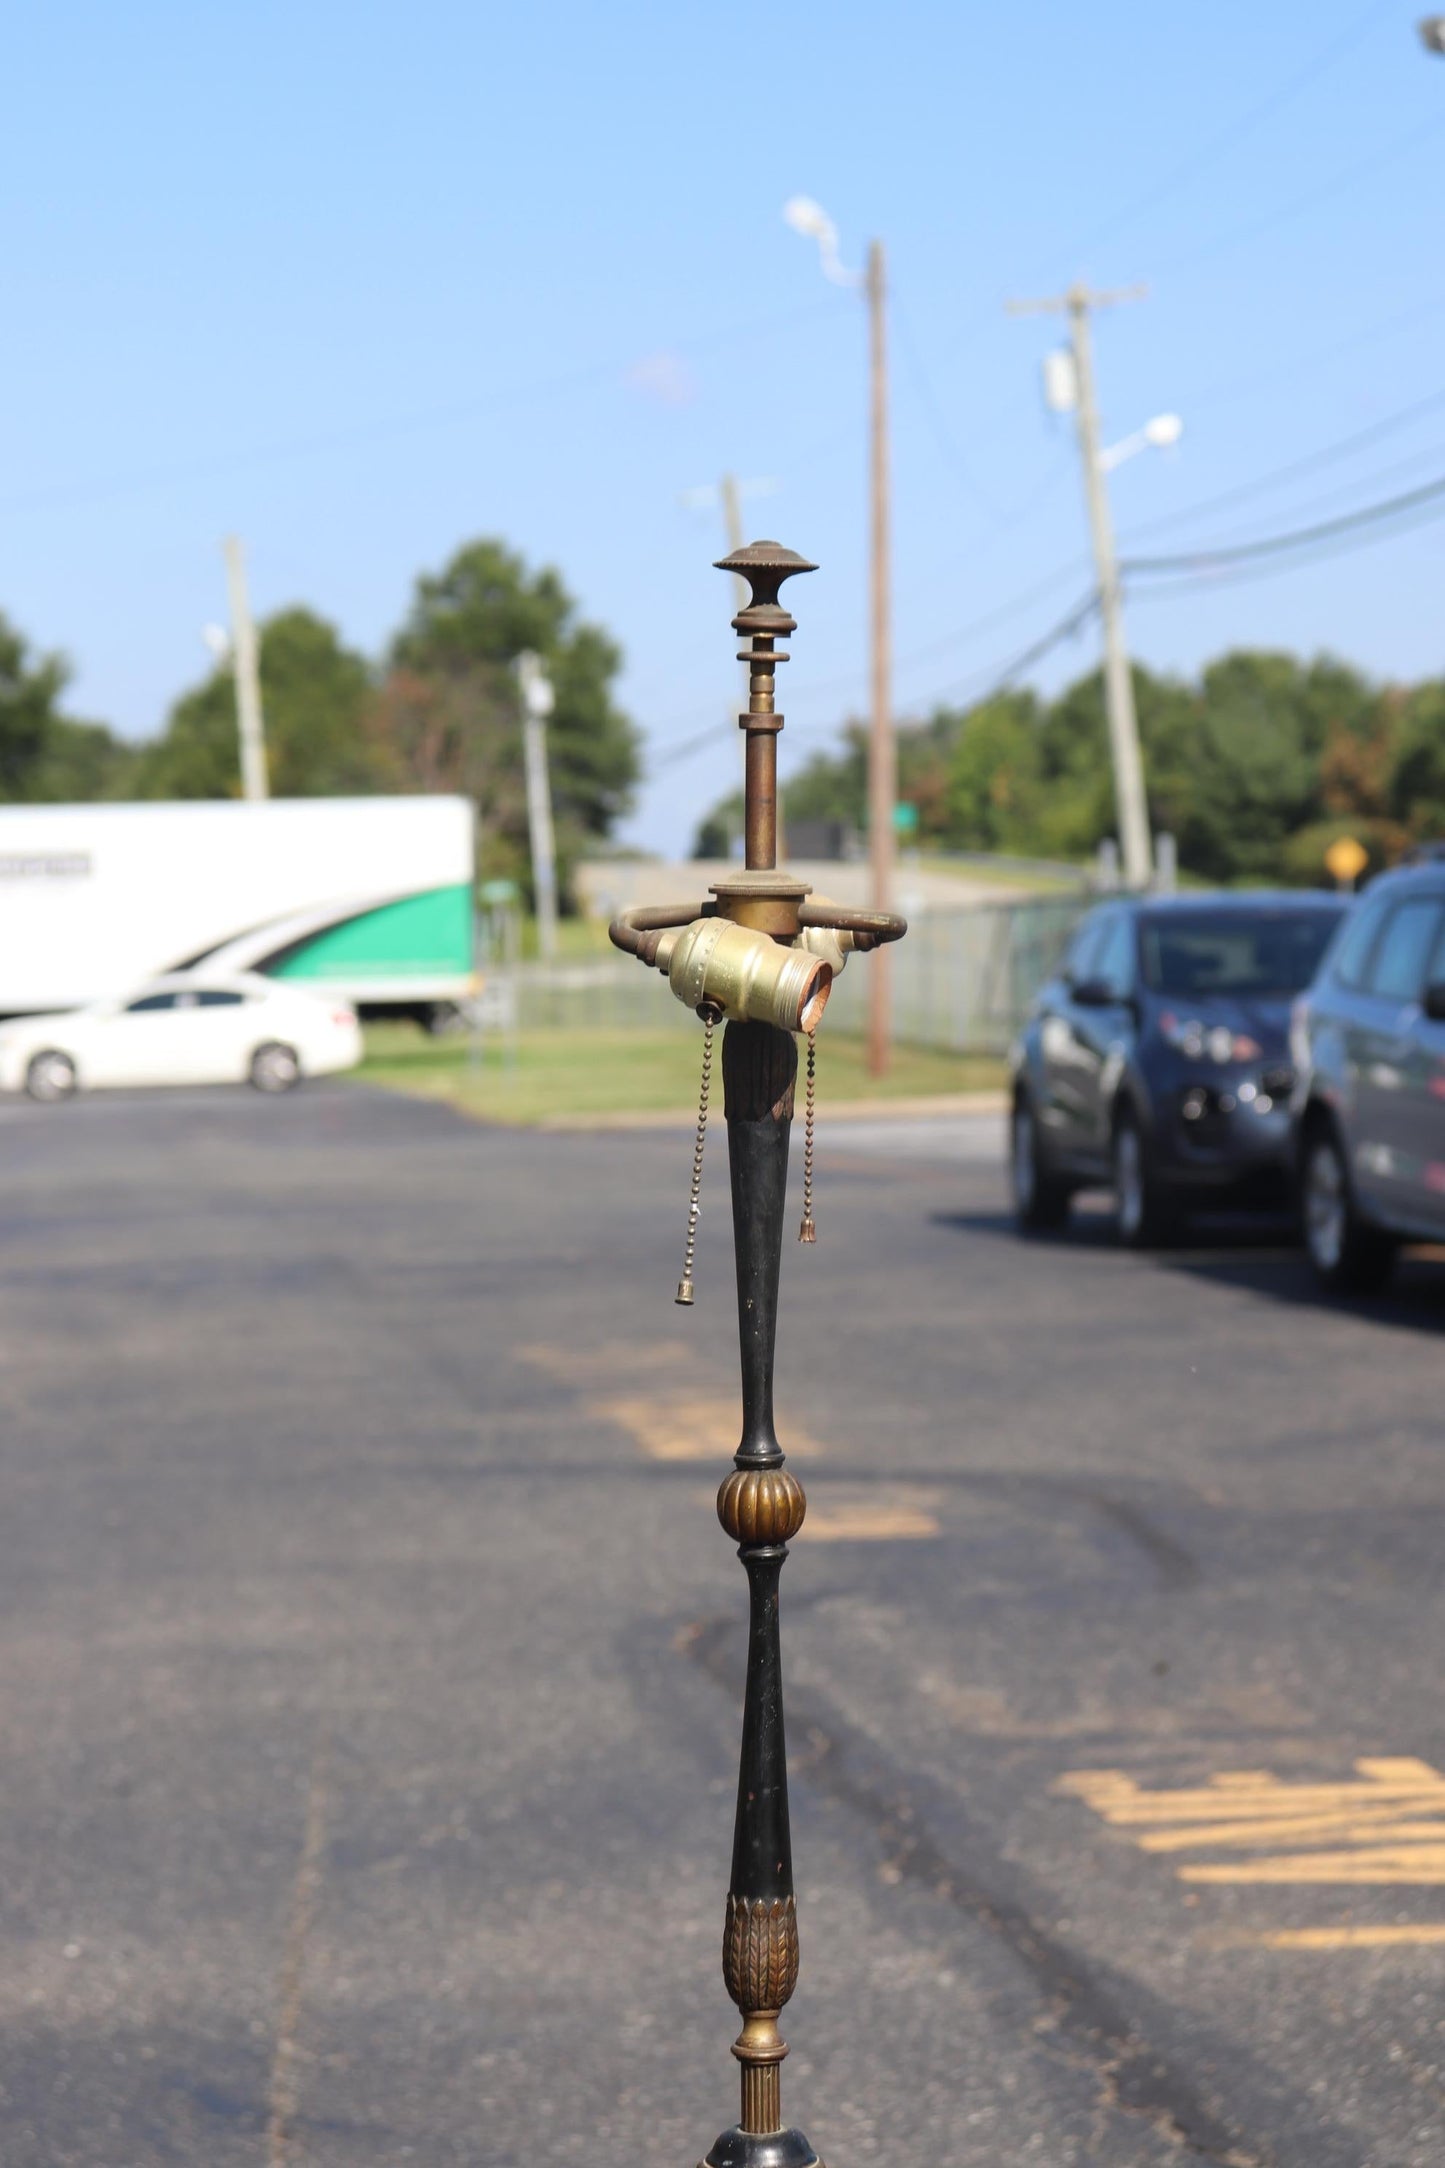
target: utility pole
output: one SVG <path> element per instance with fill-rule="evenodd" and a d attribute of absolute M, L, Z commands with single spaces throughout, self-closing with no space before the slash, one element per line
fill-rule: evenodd
<path fill-rule="evenodd" d="M 1144 297 L 1144 287 L 1099 293 L 1078 282 L 1060 297 L 1009 304 L 1010 314 L 1066 313 L 1069 321 L 1073 405 L 1086 494 L 1104 643 L 1104 686 L 1125 886 L 1138 891 L 1149 886 L 1152 876 L 1151 838 L 1132 682 L 1123 632 L 1121 593 L 1101 445 L 1090 319 L 1091 310 Z"/>
<path fill-rule="evenodd" d="M 554 708 L 555 694 L 538 655 L 526 650 L 515 658 L 522 696 L 525 773 L 534 895 L 541 957 L 548 963 L 556 957 L 557 905 L 554 832 L 545 736 L 546 720 Z"/>
<path fill-rule="evenodd" d="M 243 799 L 252 803 L 266 800 L 269 795 L 256 635 L 250 612 L 246 578 L 244 546 L 239 536 L 226 537 L 224 548 L 232 629 L 232 652 Z"/>
<path fill-rule="evenodd" d="M 889 559 L 889 465 L 886 330 L 886 270 L 883 243 L 871 241 L 863 273 L 847 268 L 840 259 L 838 229 L 821 205 L 809 197 L 789 198 L 782 211 L 786 224 L 818 246 L 821 270 L 832 283 L 864 293 L 868 312 L 870 365 L 871 631 L 871 710 L 868 769 L 868 818 L 874 913 L 888 913 L 891 904 L 895 853 L 894 818 L 897 790 L 896 758 L 891 705 L 891 641 Z M 866 1061 L 870 1075 L 883 1076 L 890 1061 L 891 1013 L 889 958 L 884 954 L 869 979 Z"/>
<path fill-rule="evenodd" d="M 892 910 L 895 847 L 894 812 L 897 795 L 896 753 L 891 704 L 891 662 L 888 404 L 886 338 L 886 270 L 883 244 L 875 239 L 869 246 L 865 282 L 869 319 L 870 377 L 871 589 L 871 717 L 868 772 L 868 795 L 873 911 L 882 914 Z M 867 1063 L 869 1074 L 879 1078 L 888 1070 L 891 1048 L 891 957 L 886 949 L 878 954 L 868 980 Z"/>

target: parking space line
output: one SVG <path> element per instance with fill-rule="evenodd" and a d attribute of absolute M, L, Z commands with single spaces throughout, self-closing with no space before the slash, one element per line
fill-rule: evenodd
<path fill-rule="evenodd" d="M 585 1349 L 539 1345 L 521 1350 L 526 1360 L 581 1390 L 588 1417 L 627 1433 L 644 1457 L 661 1462 L 728 1462 L 738 1448 L 739 1404 L 736 1384 L 712 1391 L 699 1390 L 697 1367 L 681 1351 L 669 1350 L 656 1357 L 661 1379 L 646 1393 L 637 1393 L 633 1350 Z M 823 1449 L 814 1438 L 784 1415 L 779 1424 L 788 1458 L 817 1458 Z"/>
<path fill-rule="evenodd" d="M 1375 1757 L 1355 1761 L 1356 1781 L 1331 1784 L 1287 1783 L 1264 1771 L 1226 1771 L 1202 1786 L 1151 1792 L 1119 1770 L 1074 1771 L 1060 1780 L 1058 1789 L 1079 1798 L 1146 1852 L 1253 1851 L 1260 1857 L 1185 1861 L 1173 1869 L 1182 1882 L 1214 1885 L 1445 1885 L 1445 1777 L 1419 1758 Z"/>
<path fill-rule="evenodd" d="M 935 1494 L 894 1490 L 886 1499 L 866 1495 L 850 1497 L 829 1491 L 810 1497 L 806 1518 L 796 1540 L 804 1543 L 915 1540 L 937 1537 L 940 1531 Z"/>
<path fill-rule="evenodd" d="M 1330 1951 L 1357 1948 L 1427 1947 L 1445 1945 L 1445 1923 L 1421 1923 L 1413 1925 L 1368 1925 L 1286 1930 L 1232 1938 L 1236 1943 L 1278 1950 Z"/>

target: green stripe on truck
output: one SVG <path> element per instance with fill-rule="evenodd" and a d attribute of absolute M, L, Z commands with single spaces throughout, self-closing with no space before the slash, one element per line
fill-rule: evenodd
<path fill-rule="evenodd" d="M 463 975 L 472 970 L 473 907 L 470 885 L 462 884 L 428 891 L 371 909 L 339 922 L 294 946 L 271 975 L 288 980 L 328 979 L 342 976 L 364 978 Z"/>

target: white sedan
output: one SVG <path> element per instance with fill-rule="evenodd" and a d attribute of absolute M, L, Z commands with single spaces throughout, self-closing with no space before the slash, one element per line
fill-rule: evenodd
<path fill-rule="evenodd" d="M 248 1081 L 262 1092 L 284 1092 L 306 1076 L 346 1070 L 361 1061 L 362 1043 L 355 1011 L 344 1002 L 321 999 L 258 975 L 238 974 L 220 978 L 180 974 L 156 980 L 123 997 L 98 1001 L 77 1010 L 28 1016 L 0 1025 L 0 1090 L 24 1091 L 38 1101 L 61 1101 L 80 1089 L 123 1086 L 159 1086 Z"/>

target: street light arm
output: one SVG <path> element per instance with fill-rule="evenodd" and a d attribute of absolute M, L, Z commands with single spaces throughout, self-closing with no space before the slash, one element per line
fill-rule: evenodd
<path fill-rule="evenodd" d="M 817 242 L 822 273 L 832 283 L 855 290 L 862 290 L 867 284 L 867 272 L 852 270 L 842 263 L 838 250 L 838 230 L 833 221 L 817 202 L 810 198 L 798 196 L 789 199 L 783 209 L 784 221 L 800 234 Z"/>
<path fill-rule="evenodd" d="M 1179 416 L 1172 414 L 1161 414 L 1150 419 L 1147 423 L 1113 446 L 1102 449 L 1099 454 L 1099 465 L 1102 472 L 1110 472 L 1146 448 L 1170 449 L 1177 443 L 1183 432 L 1183 424 Z"/>

